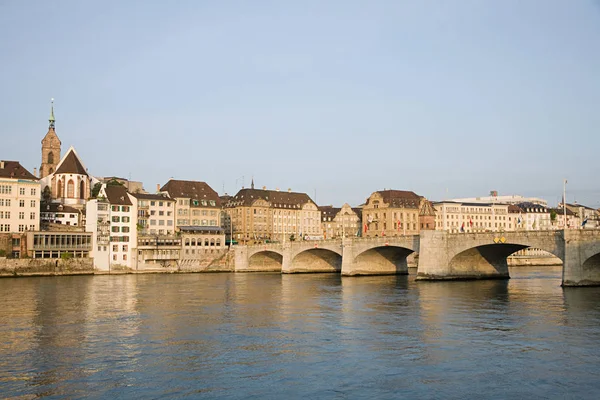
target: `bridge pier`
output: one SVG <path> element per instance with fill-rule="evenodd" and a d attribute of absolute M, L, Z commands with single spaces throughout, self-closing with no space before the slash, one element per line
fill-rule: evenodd
<path fill-rule="evenodd" d="M 594 230 L 585 230 L 568 230 L 564 233 L 564 240 L 565 252 L 563 268 L 562 286 L 567 287 L 590 286 L 600 286 L 600 231 Z"/>
<path fill-rule="evenodd" d="M 422 231 L 420 237 L 420 251 L 417 275 L 417 280 L 466 280 L 489 279 L 509 279 L 507 256 L 524 247 L 511 245 L 495 244 L 491 235 L 487 244 L 471 247 L 461 252 L 447 232 L 441 231 Z M 462 234 L 462 239 L 469 239 L 469 234 Z M 472 235 L 474 239 L 480 237 Z"/>
<path fill-rule="evenodd" d="M 358 239 L 348 238 L 343 240 L 343 252 L 341 272 L 342 276 L 381 275 L 408 275 L 408 269 L 407 257 L 419 248 L 419 236 L 411 237 L 391 238 Z"/>

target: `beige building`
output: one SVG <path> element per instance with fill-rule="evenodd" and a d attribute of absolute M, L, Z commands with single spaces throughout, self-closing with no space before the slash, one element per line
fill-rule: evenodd
<path fill-rule="evenodd" d="M 39 214 L 40 192 L 40 183 L 36 177 L 28 171 L 17 161 L 12 161 L 0 160 L 0 233 L 35 231 L 39 230 L 40 222 Z"/>
<path fill-rule="evenodd" d="M 259 189 L 254 189 L 253 183 L 250 189 L 242 189 L 234 196 L 229 199 L 225 206 L 227 212 L 231 218 L 234 239 L 240 243 L 250 243 L 266 241 L 273 241 L 284 242 L 292 239 L 297 240 L 304 239 L 309 240 L 322 239 L 323 235 L 321 227 L 321 214 L 313 200 L 306 193 L 292 192 L 290 188 L 286 191 Z"/>
<path fill-rule="evenodd" d="M 186 226 L 199 227 L 221 227 L 220 219 L 221 203 L 218 195 L 206 182 L 177 180 L 171 180 L 160 189 L 160 192 L 167 195 L 175 201 L 175 224 L 178 228 Z"/>
<path fill-rule="evenodd" d="M 137 201 L 137 227 L 140 235 L 171 235 L 175 234 L 175 201 L 165 195 L 155 194 L 130 193 Z"/>
<path fill-rule="evenodd" d="M 419 234 L 420 228 L 419 213 L 422 203 L 425 199 L 411 191 L 393 190 L 385 190 L 373 192 L 366 202 L 362 209 L 363 236 L 367 237 L 386 236 L 412 235 Z"/>
<path fill-rule="evenodd" d="M 436 213 L 435 222 L 436 230 L 441 230 L 453 233 L 464 232 L 493 232 L 510 231 L 515 230 L 517 215 L 509 213 L 509 204 L 477 203 L 467 203 L 451 201 L 433 202 Z"/>
<path fill-rule="evenodd" d="M 321 213 L 321 228 L 325 239 L 333 239 L 343 237 L 359 236 L 361 233 L 361 214 L 362 210 L 359 208 L 353 208 L 346 203 L 341 208 L 337 208 L 330 205 L 328 206 L 320 206 L 319 210 Z"/>

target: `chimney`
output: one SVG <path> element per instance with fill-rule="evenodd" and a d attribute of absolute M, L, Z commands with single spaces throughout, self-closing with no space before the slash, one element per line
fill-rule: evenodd
<path fill-rule="evenodd" d="M 265 190 L 266 190 L 266 186 L 263 186 L 262 189 Z"/>
<path fill-rule="evenodd" d="M 279 192 L 279 188 L 277 186 L 276 191 Z"/>
<path fill-rule="evenodd" d="M 156 191 L 157 193 L 160 192 L 160 184 L 156 184 Z"/>
<path fill-rule="evenodd" d="M 33 174 L 36 178 L 37 176 L 37 169 L 35 166 L 33 170 Z"/>
<path fill-rule="evenodd" d="M 288 188 L 288 193 L 291 193 L 291 188 Z"/>
<path fill-rule="evenodd" d="M 0 169 L 4 169 L 4 161 L 0 161 Z"/>

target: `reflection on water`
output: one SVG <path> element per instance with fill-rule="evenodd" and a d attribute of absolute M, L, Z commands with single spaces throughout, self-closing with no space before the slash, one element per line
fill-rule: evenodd
<path fill-rule="evenodd" d="M 550 397 L 593 398 L 599 385 L 596 372 L 600 364 L 600 288 L 560 288 L 560 268 L 511 268 L 511 280 L 464 282 L 415 282 L 414 275 L 343 278 L 337 274 L 289 275 L 263 273 L 243 274 L 155 275 L 0 279 L 0 393 L 7 397 L 100 398 L 261 398 L 473 398 Z"/>

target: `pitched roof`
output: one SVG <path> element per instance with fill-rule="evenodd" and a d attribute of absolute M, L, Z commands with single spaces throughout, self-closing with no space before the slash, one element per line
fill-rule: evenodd
<path fill-rule="evenodd" d="M 66 154 L 59 163 L 55 172 L 55 174 L 76 174 L 88 176 L 87 172 L 81 161 L 77 155 L 73 147 L 70 147 Z"/>
<path fill-rule="evenodd" d="M 199 181 L 195 181 L 175 180 L 171 179 L 159 190 L 162 192 L 167 192 L 170 198 L 188 198 L 196 200 L 213 200 L 216 204 L 213 206 L 207 205 L 210 207 L 221 207 L 221 201 L 216 191 L 213 190 L 207 183 Z"/>
<path fill-rule="evenodd" d="M 273 208 L 301 209 L 303 204 L 310 203 L 315 204 L 313 200 L 305 193 L 293 192 L 286 191 L 282 192 L 274 190 L 258 189 L 253 189 L 242 189 L 227 202 L 227 207 L 244 206 L 250 206 L 258 199 L 264 200 L 270 203 Z"/>
<path fill-rule="evenodd" d="M 421 196 L 418 195 L 411 191 L 395 190 L 385 190 L 381 191 L 376 191 L 383 199 L 383 201 L 391 207 L 396 208 L 419 208 Z"/>
<path fill-rule="evenodd" d="M 321 213 L 322 221 L 327 221 L 327 218 L 330 218 L 330 220 L 333 220 L 337 214 L 341 211 L 341 208 L 337 208 L 332 206 L 333 205 L 329 205 L 325 206 L 319 206 L 318 208 Z"/>
<path fill-rule="evenodd" d="M 108 185 L 104 187 L 104 191 L 108 200 L 110 204 L 125 205 L 132 205 L 128 195 L 127 189 L 125 187 L 118 185 Z"/>
<path fill-rule="evenodd" d="M 33 175 L 26 169 L 17 161 L 11 161 L 1 160 L 0 165 L 1 167 L 3 164 L 3 168 L 0 168 L 0 178 L 24 179 L 33 180 L 38 180 L 38 178 Z"/>
<path fill-rule="evenodd" d="M 523 203 L 519 203 L 515 204 L 515 206 L 519 207 L 521 212 L 525 213 L 529 212 L 540 213 L 544 213 L 549 212 L 548 208 L 542 205 L 530 202 L 521 202 Z"/>
<path fill-rule="evenodd" d="M 40 212 L 50 212 L 54 213 L 58 212 L 71 213 L 77 213 L 81 212 L 84 213 L 84 210 L 80 210 L 76 208 L 58 203 L 46 203 L 42 201 L 41 203 L 40 201 Z"/>
<path fill-rule="evenodd" d="M 430 201 L 426 200 L 424 200 L 422 205 L 419 211 L 419 216 L 435 216 L 435 210 L 432 203 Z"/>
<path fill-rule="evenodd" d="M 158 194 L 137 193 L 131 193 L 131 195 L 138 199 L 145 200 L 169 201 L 174 202 L 175 200 L 164 195 Z"/>
<path fill-rule="evenodd" d="M 547 210 L 550 212 L 554 211 L 557 215 L 563 215 L 564 217 L 565 209 L 561 207 L 559 208 L 551 208 Z M 566 214 L 569 216 L 577 216 L 577 214 L 572 211 L 568 208 L 566 208 Z"/>

